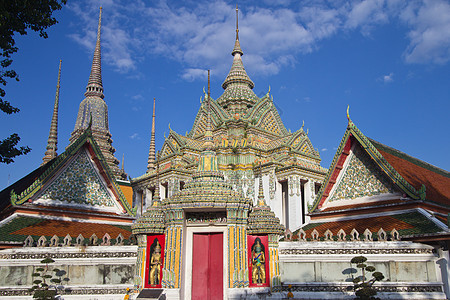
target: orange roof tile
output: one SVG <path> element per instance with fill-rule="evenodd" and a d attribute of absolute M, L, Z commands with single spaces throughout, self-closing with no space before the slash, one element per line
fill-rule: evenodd
<path fill-rule="evenodd" d="M 118 183 L 119 186 L 126 199 L 130 206 L 132 206 L 133 196 L 133 191 L 131 186 L 120 184 L 122 183 Z"/>
<path fill-rule="evenodd" d="M 131 231 L 120 227 L 108 224 L 89 223 L 54 220 L 43 220 L 43 221 L 33 225 L 28 226 L 11 233 L 12 234 L 42 236 L 51 236 L 56 235 L 60 237 L 65 237 L 68 233 L 72 238 L 76 237 L 80 234 L 82 234 L 84 238 L 89 238 L 95 233 L 98 238 L 102 238 L 107 232 L 111 238 L 116 238 L 121 233 L 126 240 L 131 235 Z"/>
<path fill-rule="evenodd" d="M 324 236 L 327 229 L 330 229 L 333 235 L 337 235 L 338 231 L 342 228 L 346 234 L 350 234 L 353 228 L 357 230 L 362 235 L 366 228 L 373 232 L 378 232 L 381 227 L 386 231 L 390 231 L 394 229 L 398 230 L 407 229 L 412 229 L 413 225 L 407 223 L 396 218 L 392 216 L 380 216 L 382 217 L 365 218 L 333 222 L 323 223 L 313 228 L 314 223 L 309 224 L 311 227 L 305 231 L 308 237 L 310 236 L 312 231 L 315 229 L 319 232 L 319 236 Z"/>
<path fill-rule="evenodd" d="M 445 171 L 437 168 L 394 149 L 385 146 L 374 141 L 372 141 L 374 145 L 380 153 L 397 172 L 418 191 L 423 183 L 426 187 L 426 199 L 448 206 L 450 206 L 450 175 Z"/>

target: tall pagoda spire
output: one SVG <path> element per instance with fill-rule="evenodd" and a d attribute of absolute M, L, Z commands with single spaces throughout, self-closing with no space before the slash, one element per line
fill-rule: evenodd
<path fill-rule="evenodd" d="M 265 206 L 266 204 L 264 196 L 263 186 L 262 175 L 261 158 L 260 156 L 259 168 L 260 170 L 259 178 L 259 182 L 258 199 L 258 206 Z"/>
<path fill-rule="evenodd" d="M 91 70 L 85 94 L 85 98 L 80 104 L 75 126 L 70 138 L 70 144 L 78 139 L 90 125 L 93 136 L 99 146 L 102 153 L 113 175 L 118 179 L 127 180 L 127 174 L 119 168 L 119 161 L 114 155 L 116 150 L 112 145 L 111 133 L 109 131 L 108 108 L 104 99 L 101 69 L 101 31 L 102 9 L 100 6 L 98 23 L 96 44 L 94 52 Z"/>
<path fill-rule="evenodd" d="M 259 100 L 252 90 L 254 88 L 254 84 L 247 74 L 242 61 L 243 52 L 241 48 L 239 39 L 238 8 L 236 5 L 236 38 L 234 47 L 231 53 L 234 58 L 231 68 L 225 80 L 222 85 L 222 88 L 226 91 L 216 100 L 219 104 L 233 114 L 243 114 Z"/>
<path fill-rule="evenodd" d="M 42 166 L 48 162 L 57 156 L 57 141 L 58 118 L 59 98 L 60 88 L 61 68 L 62 60 L 60 60 L 59 65 L 58 77 L 57 82 L 55 100 L 53 113 L 51 123 L 48 141 L 45 154 L 43 158 Z"/>
<path fill-rule="evenodd" d="M 215 173 L 219 172 L 217 159 L 215 151 L 213 149 L 214 145 L 213 143 L 211 123 L 211 111 L 210 113 L 211 108 L 210 87 L 210 70 L 208 70 L 208 88 L 207 103 L 206 101 L 207 107 L 207 122 L 203 146 L 203 150 L 201 154 L 197 171 L 203 173 Z"/>
<path fill-rule="evenodd" d="M 210 88 L 210 70 L 208 70 L 208 85 L 207 104 L 207 121 L 205 135 L 204 149 L 207 150 L 212 150 L 213 146 L 212 130 L 211 125 L 211 107 Z"/>
<path fill-rule="evenodd" d="M 242 57 L 243 53 L 243 52 L 240 46 L 239 37 L 238 17 L 238 7 L 236 3 L 236 37 L 234 49 L 233 48 L 232 54 L 233 56 L 237 53 L 241 55 Z"/>
<path fill-rule="evenodd" d="M 91 72 L 89 77 L 88 84 L 86 88 L 85 97 L 92 96 L 97 96 L 103 99 L 104 98 L 103 91 L 101 65 L 101 27 L 102 7 L 100 7 L 100 10 L 98 24 L 96 44 L 91 68 Z"/>
<path fill-rule="evenodd" d="M 154 169 L 155 169 L 155 101 L 156 101 L 154 97 L 153 106 L 152 124 L 151 135 L 151 140 L 150 144 L 148 160 L 147 171 L 148 172 Z"/>

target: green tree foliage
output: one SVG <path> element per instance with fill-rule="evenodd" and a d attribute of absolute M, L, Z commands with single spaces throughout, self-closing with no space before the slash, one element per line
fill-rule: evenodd
<path fill-rule="evenodd" d="M 70 280 L 67 278 L 62 279 L 60 278 L 66 274 L 66 272 L 57 268 L 50 269 L 48 265 L 54 263 L 54 259 L 48 257 L 39 262 L 46 266 L 36 268 L 32 275 L 33 279 L 33 285 L 30 291 L 33 295 L 33 299 L 48 300 L 56 299 L 56 295 L 58 294 L 58 289 L 62 289 L 61 282 Z"/>
<path fill-rule="evenodd" d="M 7 85 L 7 79 L 19 81 L 18 74 L 10 68 L 13 61 L 11 55 L 18 51 L 14 39 L 16 34 L 25 35 L 29 29 L 38 33 L 41 37 L 46 38 L 49 36 L 45 30 L 58 22 L 52 15 L 55 10 L 60 10 L 67 0 L 0 0 L 0 45 L 1 49 L 0 56 L 0 110 L 7 114 L 11 114 L 19 112 L 19 108 L 12 106 L 9 101 L 4 100 L 6 93 L 3 87 Z M 31 152 L 30 148 L 26 146 L 16 147 L 21 138 L 14 132 L 7 138 L 0 141 L 0 163 L 4 163 L 8 164 L 14 161 L 14 157 Z"/>
<path fill-rule="evenodd" d="M 384 275 L 380 272 L 375 272 L 376 270 L 374 266 L 366 265 L 367 258 L 363 256 L 356 256 L 351 259 L 351 263 L 356 265 L 357 268 L 361 269 L 362 275 L 353 279 L 355 295 L 356 295 L 356 299 L 373 300 L 380 300 L 376 297 L 377 291 L 373 288 L 373 284 L 377 281 L 380 281 L 384 279 Z M 372 277 L 373 278 L 369 279 L 365 276 L 371 272 Z"/>

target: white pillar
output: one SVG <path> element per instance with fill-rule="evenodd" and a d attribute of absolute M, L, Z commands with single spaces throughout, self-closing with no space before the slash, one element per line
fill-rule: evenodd
<path fill-rule="evenodd" d="M 294 175 L 288 177 L 288 216 L 289 228 L 292 232 L 299 227 L 302 223 L 302 217 L 301 219 L 303 209 L 301 206 L 301 187 L 300 178 Z"/>

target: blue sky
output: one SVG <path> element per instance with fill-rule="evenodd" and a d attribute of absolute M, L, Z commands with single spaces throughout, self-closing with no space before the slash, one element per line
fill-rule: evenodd
<path fill-rule="evenodd" d="M 244 53 L 243 60 L 247 73 L 254 82 L 256 95 L 264 96 L 270 85 L 275 104 L 286 127 L 294 131 L 301 127 L 303 119 L 314 147 L 319 149 L 324 167 L 328 168 L 347 126 L 346 109 L 349 104 L 351 118 L 366 136 L 446 170 L 450 170 L 449 148 L 450 110 L 450 2 L 441 0 L 424 1 L 382 0 L 347 1 L 239 1 L 240 42 Z M 74 126 L 79 104 L 83 100 L 91 65 L 96 33 L 99 6 L 103 5 L 102 36 L 102 68 L 105 99 L 109 108 L 110 131 L 118 160 L 125 154 L 125 169 L 132 178 L 145 173 L 149 147 L 153 96 L 157 102 L 156 122 L 157 150 L 161 147 L 169 126 L 182 135 L 191 129 L 206 82 L 206 70 L 211 69 L 211 95 L 216 100 L 222 93 L 221 85 L 232 64 L 231 51 L 234 45 L 235 1 L 109 1 L 71 1 L 55 15 L 60 23 L 48 30 L 49 38 L 44 40 L 34 33 L 17 37 L 18 53 L 14 55 L 13 67 L 19 74 L 21 82 L 9 82 L 6 88 L 8 99 L 22 110 L 19 114 L 0 117 L 1 139 L 15 131 L 22 137 L 21 145 L 31 146 L 32 152 L 16 159 L 15 163 L 0 167 L 0 190 L 40 166 L 47 141 L 54 101 L 59 59 L 62 65 L 59 118 L 59 154 L 66 147 Z"/>

